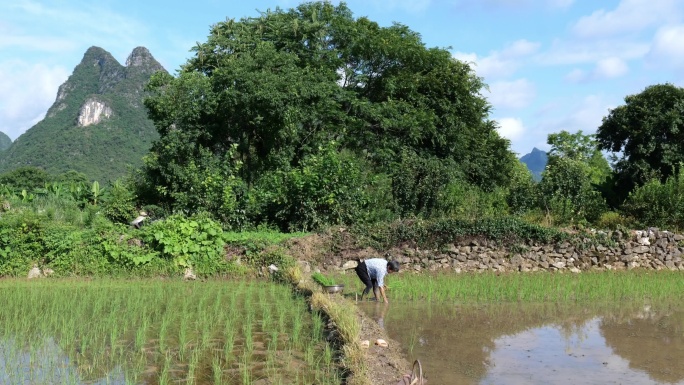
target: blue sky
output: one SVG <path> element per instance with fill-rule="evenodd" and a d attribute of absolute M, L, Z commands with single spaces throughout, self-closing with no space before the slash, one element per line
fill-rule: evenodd
<path fill-rule="evenodd" d="M 448 48 L 455 58 L 471 62 L 490 89 L 483 93 L 494 107 L 491 117 L 499 123 L 501 134 L 510 139 L 513 152 L 523 155 L 535 147 L 547 150 L 547 134 L 561 131 L 593 133 L 609 110 L 623 103 L 625 96 L 641 92 L 646 86 L 668 82 L 680 86 L 684 85 L 684 0 L 348 0 L 347 4 L 356 17 L 366 16 L 384 26 L 399 22 L 420 33 L 426 46 Z M 227 19 L 258 15 L 258 11 L 296 6 L 300 1 L 280 0 L 225 1 L 213 0 L 178 1 L 138 0 L 7 0 L 0 3 L 0 130 L 15 139 L 41 119 L 55 99 L 59 85 L 65 81 L 90 46 L 98 46 L 108 51 L 122 64 L 135 46 L 145 46 L 169 72 L 174 73 L 190 56 L 189 48 L 206 39 L 211 25 Z"/>

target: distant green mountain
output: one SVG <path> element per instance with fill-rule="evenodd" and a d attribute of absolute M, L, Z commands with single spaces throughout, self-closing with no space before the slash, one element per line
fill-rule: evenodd
<path fill-rule="evenodd" d="M 0 133 L 0 152 L 5 150 L 9 148 L 11 146 L 12 142 L 10 138 L 5 133 L 1 132 Z"/>
<path fill-rule="evenodd" d="M 534 179 L 537 181 L 541 181 L 541 174 L 544 170 L 547 163 L 548 159 L 547 153 L 538 149 L 535 147 L 531 152 L 521 157 L 520 161 L 526 165 L 533 175 Z"/>
<path fill-rule="evenodd" d="M 145 47 L 138 47 L 133 50 L 123 66 L 108 52 L 98 47 L 90 47 L 65 83 L 60 86 L 54 103 L 47 112 L 46 117 L 19 137 L 7 150 L 0 153 L 0 174 L 27 165 L 40 167 L 51 173 L 61 173 L 72 170 L 84 173 L 89 179 L 101 181 L 113 180 L 125 174 L 130 167 L 139 167 L 142 163 L 142 156 L 148 152 L 151 144 L 158 136 L 151 120 L 147 118 L 146 110 L 143 104 L 144 86 L 154 72 L 164 70 Z"/>

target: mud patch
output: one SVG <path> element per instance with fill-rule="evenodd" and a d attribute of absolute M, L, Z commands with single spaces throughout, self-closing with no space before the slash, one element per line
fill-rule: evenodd
<path fill-rule="evenodd" d="M 371 383 L 381 385 L 395 385 L 401 378 L 405 374 L 410 373 L 411 367 L 398 342 L 390 338 L 384 328 L 377 322 L 357 307 L 355 307 L 361 328 L 360 340 L 370 340 L 370 345 L 366 352 L 368 368 L 368 376 Z M 378 338 L 383 339 L 388 343 L 388 347 L 381 347 L 373 344 Z M 381 306 L 390 306 L 383 304 L 377 304 Z"/>

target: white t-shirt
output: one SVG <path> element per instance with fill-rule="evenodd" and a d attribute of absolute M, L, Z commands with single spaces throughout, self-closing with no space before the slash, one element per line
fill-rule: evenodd
<path fill-rule="evenodd" d="M 384 259 L 380 258 L 374 258 L 372 259 L 365 260 L 366 267 L 370 278 L 377 280 L 378 286 L 384 286 L 384 276 L 388 273 L 387 267 L 388 261 Z"/>

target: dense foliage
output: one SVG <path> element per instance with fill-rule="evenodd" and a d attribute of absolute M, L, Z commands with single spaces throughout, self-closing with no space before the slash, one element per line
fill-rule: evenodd
<path fill-rule="evenodd" d="M 173 275 L 177 275 L 190 266 L 197 275 L 204 276 L 234 273 L 246 269 L 234 261 L 225 260 L 224 249 L 227 242 L 235 242 L 223 230 L 220 223 L 202 215 L 189 217 L 178 215 L 170 216 L 137 229 L 126 224 L 114 223 L 105 216 L 111 197 L 103 193 L 100 203 L 96 204 L 92 190 L 85 201 L 79 201 L 66 192 L 60 198 L 52 191 L 43 195 L 35 196 L 29 201 L 17 195 L 2 199 L 0 209 L 0 276 L 24 276 L 32 266 L 49 267 L 59 276 Z M 251 266 L 257 263 L 263 248 L 253 252 L 246 266 Z M 272 251 L 259 259 L 273 261 Z M 279 262 L 290 260 L 281 255 Z"/>
<path fill-rule="evenodd" d="M 318 228 L 327 224 L 342 224 L 395 216 L 441 216 L 439 208 L 447 186 L 457 181 L 488 191 L 508 185 L 515 161 L 508 142 L 497 134 L 496 123 L 488 118 L 490 106 L 480 93 L 484 85 L 469 65 L 454 59 L 446 49 L 426 48 L 417 33 L 400 24 L 384 28 L 366 18 L 355 19 L 345 4 L 305 3 L 293 9 L 269 11 L 253 18 L 220 22 L 213 26 L 207 41 L 195 47 L 195 56 L 186 63 L 177 77 L 158 72 L 149 83 L 153 96 L 145 101 L 161 137 L 146 160 L 138 192 L 142 199 L 179 211 L 196 212 L 200 206 L 236 229 L 246 223 L 269 223 L 285 230 Z"/>
<path fill-rule="evenodd" d="M 625 104 L 612 109 L 596 132 L 601 149 L 613 152 L 616 157 L 615 167 L 615 190 L 623 200 L 636 186 L 643 185 L 652 179 L 657 179 L 661 182 L 665 182 L 667 178 L 678 173 L 678 169 L 684 160 L 684 89 L 668 83 L 650 86 L 640 93 L 625 97 Z"/>

